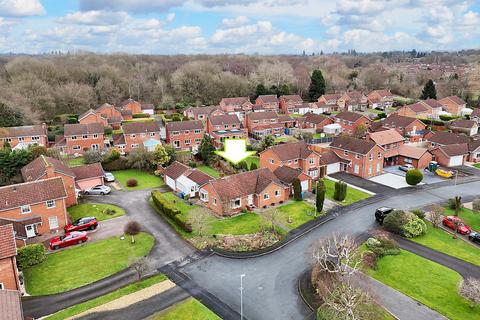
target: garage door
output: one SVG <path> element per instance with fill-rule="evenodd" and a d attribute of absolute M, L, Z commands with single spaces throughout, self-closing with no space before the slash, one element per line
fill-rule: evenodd
<path fill-rule="evenodd" d="M 450 158 L 450 166 L 461 166 L 463 161 L 463 156 L 455 156 Z"/>
<path fill-rule="evenodd" d="M 307 191 L 308 189 L 308 180 L 306 181 L 301 181 L 302 192 L 303 191 Z"/>

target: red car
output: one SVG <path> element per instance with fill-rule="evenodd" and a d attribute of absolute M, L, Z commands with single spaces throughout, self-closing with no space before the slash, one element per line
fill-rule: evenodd
<path fill-rule="evenodd" d="M 459 218 L 455 216 L 447 216 L 442 220 L 443 225 L 453 230 L 457 228 L 457 232 L 461 234 L 470 234 L 471 230 L 470 226 L 465 224 L 462 219 Z"/>
<path fill-rule="evenodd" d="M 80 232 L 74 231 L 72 232 L 68 232 L 66 233 L 62 236 L 58 236 L 50 240 L 50 249 L 52 250 L 56 250 L 60 248 L 82 243 L 88 240 L 88 238 L 86 232 Z"/>
<path fill-rule="evenodd" d="M 78 219 L 71 224 L 66 225 L 64 228 L 65 232 L 79 231 L 92 230 L 96 229 L 98 225 L 98 223 L 95 217 L 86 217 Z"/>

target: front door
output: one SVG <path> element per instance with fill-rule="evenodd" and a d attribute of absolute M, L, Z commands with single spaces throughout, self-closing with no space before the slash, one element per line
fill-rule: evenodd
<path fill-rule="evenodd" d="M 25 226 L 26 234 L 27 238 L 31 238 L 36 236 L 35 228 L 34 225 L 27 225 Z"/>
<path fill-rule="evenodd" d="M 251 206 L 253 205 L 253 195 L 248 195 L 248 205 Z"/>

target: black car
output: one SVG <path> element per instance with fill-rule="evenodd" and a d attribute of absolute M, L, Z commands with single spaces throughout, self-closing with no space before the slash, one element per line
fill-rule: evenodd
<path fill-rule="evenodd" d="M 471 232 L 468 237 L 470 241 L 475 242 L 480 244 L 480 233 L 476 232 Z"/>
<path fill-rule="evenodd" d="M 383 224 L 383 219 L 384 221 L 385 216 L 394 211 L 394 209 L 389 207 L 383 207 L 376 209 L 375 214 L 376 221 L 381 225 Z"/>

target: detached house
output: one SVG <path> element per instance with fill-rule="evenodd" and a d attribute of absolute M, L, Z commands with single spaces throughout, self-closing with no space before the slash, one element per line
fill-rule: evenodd
<path fill-rule="evenodd" d="M 130 115 L 142 113 L 142 104 L 130 98 L 121 103 L 119 106 L 120 111 L 129 111 L 127 112 L 131 114 Z"/>
<path fill-rule="evenodd" d="M 160 137 L 160 127 L 156 121 L 147 121 L 145 122 L 136 122 L 124 123 L 122 127 L 123 129 L 123 134 L 113 137 L 114 142 L 114 146 L 118 148 L 121 153 L 124 154 L 128 153 L 133 150 L 139 148 L 143 146 L 149 151 L 153 151 L 157 145 L 161 144 Z"/>
<path fill-rule="evenodd" d="M 259 95 L 255 101 L 255 104 L 261 106 L 265 109 L 269 110 L 278 111 L 279 109 L 279 100 L 276 95 Z"/>
<path fill-rule="evenodd" d="M 284 95 L 279 97 L 279 106 L 282 113 L 287 114 L 297 113 L 299 112 L 299 108 L 304 104 L 303 99 L 298 95 Z"/>
<path fill-rule="evenodd" d="M 433 160 L 438 162 L 442 166 L 448 167 L 459 166 L 463 165 L 469 153 L 468 143 L 460 143 L 458 144 L 454 144 L 439 146 L 429 150 L 433 156 Z"/>
<path fill-rule="evenodd" d="M 107 119 L 93 109 L 89 109 L 78 117 L 78 121 L 80 124 L 84 124 L 101 123 L 105 128 L 108 124 L 108 123 Z"/>
<path fill-rule="evenodd" d="M 341 126 L 343 132 L 351 135 L 355 134 L 360 126 L 364 126 L 367 130 L 368 129 L 372 121 L 364 115 L 358 113 L 347 111 L 345 111 L 338 114 L 333 117 L 334 121 Z"/>
<path fill-rule="evenodd" d="M 442 105 L 444 109 L 453 115 L 462 115 L 462 110 L 466 108 L 466 102 L 462 99 L 457 96 L 450 96 L 439 100 L 438 102 Z"/>
<path fill-rule="evenodd" d="M 290 191 L 290 188 L 282 183 L 273 172 L 266 168 L 264 168 L 237 174 L 214 180 L 211 180 L 200 188 L 200 199 L 203 204 L 219 216 L 231 216 L 241 212 L 243 209 L 256 207 L 263 208 L 280 204 L 288 200 Z"/>
<path fill-rule="evenodd" d="M 342 94 L 337 93 L 339 94 L 325 94 L 318 98 L 317 102 L 321 105 L 326 105 L 330 107 L 332 111 L 337 111 L 339 110 L 338 99 L 340 99 L 342 95 Z"/>
<path fill-rule="evenodd" d="M 345 92 L 341 97 L 337 99 L 337 103 L 340 109 L 351 111 L 365 111 L 368 106 L 368 99 L 366 95 L 359 91 L 353 91 L 349 92 Z"/>
<path fill-rule="evenodd" d="M 393 106 L 394 99 L 394 95 L 389 91 L 391 90 L 374 90 L 367 95 L 368 103 L 371 108 L 376 108 L 381 110 L 385 110 Z"/>
<path fill-rule="evenodd" d="M 384 157 L 384 166 L 390 165 L 394 165 L 398 164 L 399 160 L 399 148 L 404 144 L 405 138 L 398 133 L 395 129 L 387 129 L 389 130 L 380 131 L 367 134 L 367 140 L 373 141 L 383 149 L 385 150 L 383 155 Z"/>
<path fill-rule="evenodd" d="M 181 194 L 182 195 L 188 195 L 189 197 L 193 197 L 197 196 L 201 186 L 207 183 L 214 178 L 203 172 L 197 169 L 193 168 L 193 169 L 179 162 L 175 161 L 169 166 L 164 170 L 164 176 L 165 182 L 172 190 Z"/>
<path fill-rule="evenodd" d="M 18 149 L 22 149 L 26 148 L 30 145 L 37 144 L 41 146 L 48 146 L 47 124 L 43 124 L 41 125 L 24 126 L 14 127 L 8 127 L 0 128 L 0 149 L 7 143 L 9 144 L 12 150 Z"/>
<path fill-rule="evenodd" d="M 190 121 L 182 121 L 168 122 L 166 125 L 166 142 L 172 144 L 176 150 L 186 150 L 197 151 L 200 144 L 205 133 L 203 121 L 199 120 L 192 120 Z"/>
<path fill-rule="evenodd" d="M 318 114 L 311 113 L 307 113 L 304 117 L 298 119 L 298 127 L 302 129 L 314 129 L 311 131 L 318 132 L 323 132 L 323 128 L 327 125 L 334 123 L 334 121 L 330 118 L 326 116 Z"/>
<path fill-rule="evenodd" d="M 65 200 L 67 195 L 61 176 L 47 179 L 0 187 L 0 220 L 4 222 L 6 220 L 13 225 L 16 232 L 17 243 L 28 244 L 30 240 L 38 235 L 45 234 L 49 232 L 57 232 L 63 229 L 67 221 L 67 213 Z"/>
<path fill-rule="evenodd" d="M 299 168 L 306 174 L 312 178 L 324 177 L 326 168 L 320 162 L 320 155 L 316 152 L 310 149 L 308 145 L 304 142 L 297 142 L 293 143 L 289 143 L 276 145 L 265 150 L 260 153 L 260 168 L 267 168 L 273 171 L 278 168 L 283 166 L 287 166 L 294 169 Z"/>
<path fill-rule="evenodd" d="M 121 123 L 123 119 L 121 112 L 112 105 L 105 103 L 99 107 L 95 110 L 91 109 L 79 116 L 78 120 L 80 124 L 102 123 L 104 127 L 108 126 L 112 126 L 112 128 L 116 129 L 120 128 Z"/>
<path fill-rule="evenodd" d="M 207 131 L 214 141 L 215 148 L 222 148 L 224 139 L 247 139 L 248 137 L 247 129 L 244 128 L 239 118 L 234 114 L 225 114 L 227 115 L 213 116 L 208 117 L 207 124 Z"/>
<path fill-rule="evenodd" d="M 64 129 L 64 138 L 59 141 L 56 145 L 60 150 L 60 152 L 70 155 L 78 154 L 82 154 L 89 149 L 94 150 L 101 150 L 105 148 L 104 133 L 104 127 L 102 123 L 91 123 L 87 124 L 65 124 Z"/>
<path fill-rule="evenodd" d="M 259 138 L 269 135 L 280 135 L 285 128 L 284 124 L 278 122 L 278 114 L 274 111 L 266 111 L 264 112 L 254 112 L 247 114 L 246 120 L 246 124 L 249 134 L 254 137 Z"/>
<path fill-rule="evenodd" d="M 224 112 L 230 114 L 234 114 L 243 122 L 245 118 L 246 113 L 251 112 L 253 105 L 250 101 L 249 97 L 238 97 L 234 98 L 223 98 L 220 102 L 220 109 Z"/>
<path fill-rule="evenodd" d="M 469 136 L 473 136 L 478 134 L 478 126 L 477 122 L 473 120 L 457 119 L 456 119 L 449 124 L 449 128 L 454 132 L 460 133 L 464 133 Z"/>
<path fill-rule="evenodd" d="M 384 160 L 384 150 L 374 142 L 347 136 L 339 136 L 334 138 L 329 147 L 340 157 L 349 162 L 349 164 L 341 163 L 341 167 L 340 170 L 367 179 L 382 173 Z"/>
<path fill-rule="evenodd" d="M 435 147 L 456 144 L 470 143 L 470 138 L 464 134 L 438 131 L 439 132 L 430 132 L 425 135 L 425 139 L 430 142 L 430 147 L 434 148 Z"/>
<path fill-rule="evenodd" d="M 397 114 L 393 114 L 383 119 L 379 122 L 374 122 L 370 128 L 374 131 L 379 131 L 387 129 L 394 129 L 408 141 L 413 142 L 418 142 L 422 140 L 425 133 L 426 125 L 421 121 L 415 118 L 403 116 Z"/>
<path fill-rule="evenodd" d="M 18 272 L 16 259 L 17 251 L 17 247 L 15 242 L 15 238 L 13 224 L 3 224 L 3 222 L 0 218 L 0 292 L 4 292 L 4 290 L 13 290 L 20 291 L 21 289 Z M 7 315 L 1 307 L 0 304 L 0 309 L 3 315 Z"/>
<path fill-rule="evenodd" d="M 208 106 L 204 107 L 191 107 L 187 108 L 184 112 L 184 116 L 185 116 L 193 120 L 199 120 L 206 121 L 207 117 L 211 115 L 221 115 L 225 114 L 224 112 L 220 110 L 218 106 Z"/>

